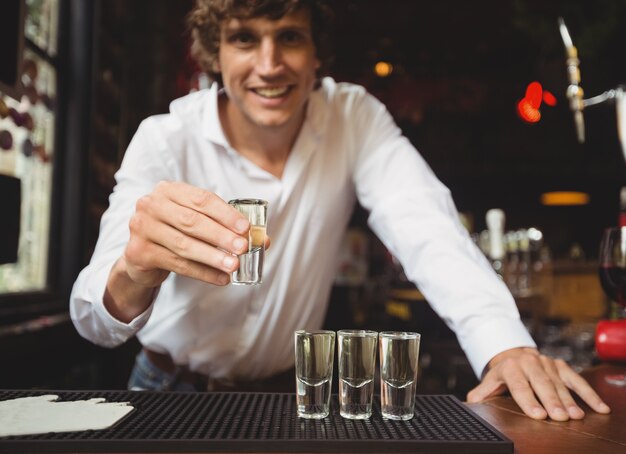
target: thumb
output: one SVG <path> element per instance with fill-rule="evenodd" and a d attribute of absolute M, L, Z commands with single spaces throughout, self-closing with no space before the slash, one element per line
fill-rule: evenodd
<path fill-rule="evenodd" d="M 484 380 L 478 385 L 474 388 L 468 392 L 466 399 L 468 403 L 475 403 L 480 402 L 490 397 L 502 394 L 506 389 L 506 385 L 498 380 L 491 379 L 487 375 Z"/>

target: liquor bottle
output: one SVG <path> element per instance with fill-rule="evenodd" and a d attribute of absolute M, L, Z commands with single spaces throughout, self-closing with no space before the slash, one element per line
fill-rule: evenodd
<path fill-rule="evenodd" d="M 504 279 L 504 261 L 505 257 L 504 234 L 505 216 L 503 210 L 499 209 L 489 209 L 486 214 L 486 222 L 489 235 L 489 247 L 488 256 L 492 266 L 501 279 Z"/>

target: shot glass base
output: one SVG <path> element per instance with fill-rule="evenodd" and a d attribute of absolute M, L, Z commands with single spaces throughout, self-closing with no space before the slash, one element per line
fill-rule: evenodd
<path fill-rule="evenodd" d="M 371 416 L 371 412 L 369 413 L 351 413 L 340 411 L 340 415 L 344 418 L 348 419 L 359 420 L 369 419 Z"/>
<path fill-rule="evenodd" d="M 234 285 L 246 286 L 255 285 L 261 284 L 263 282 L 262 280 L 256 281 L 232 281 L 231 279 L 231 284 Z"/>
<path fill-rule="evenodd" d="M 415 415 L 414 413 L 396 414 L 391 414 L 383 412 L 381 412 L 383 417 L 384 418 L 394 420 L 402 420 L 404 421 L 412 419 Z"/>
<path fill-rule="evenodd" d="M 325 418 L 329 415 L 329 411 L 328 410 L 324 411 L 312 411 L 300 410 L 299 408 L 298 413 L 298 417 L 306 419 L 321 419 Z"/>

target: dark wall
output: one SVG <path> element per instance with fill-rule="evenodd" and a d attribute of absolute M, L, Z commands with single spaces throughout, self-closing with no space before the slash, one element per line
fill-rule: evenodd
<path fill-rule="evenodd" d="M 626 59 L 620 57 L 626 50 L 626 2 L 615 0 L 592 2 L 579 0 L 546 2 L 535 0 L 465 2 L 452 0 L 421 2 L 390 0 L 383 8 L 379 2 L 366 0 L 337 2 L 337 57 L 334 71 L 337 78 L 364 84 L 385 103 L 407 135 L 440 178 L 451 188 L 458 208 L 473 215 L 476 230 L 485 228 L 484 215 L 489 208 L 500 207 L 507 213 L 507 228 L 536 226 L 546 231 L 546 238 L 556 255 L 565 254 L 573 242 L 581 243 L 589 256 L 594 256 L 601 229 L 616 223 L 619 188 L 626 183 L 626 167 L 617 138 L 615 108 L 611 104 L 586 109 L 587 142 L 582 145 L 576 142 L 573 120 L 564 95 L 567 85 L 564 50 L 556 18 L 563 17 L 579 50 L 583 85 L 587 98 L 626 82 Z M 536 124 L 525 124 L 516 113 L 516 102 L 523 97 L 527 84 L 536 79 L 558 99 L 555 107 L 541 106 L 542 119 Z M 548 208 L 540 205 L 540 194 L 551 190 L 580 190 L 590 192 L 592 202 L 586 207 Z M 394 72 L 387 78 L 375 78 L 372 68 L 379 59 L 394 64 Z"/>

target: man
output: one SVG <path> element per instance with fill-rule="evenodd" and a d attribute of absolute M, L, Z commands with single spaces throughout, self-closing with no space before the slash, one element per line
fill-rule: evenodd
<path fill-rule="evenodd" d="M 467 395 L 474 402 L 509 390 L 525 413 L 534 418 L 579 419 L 585 415 L 571 397 L 570 388 L 598 412 L 610 411 L 586 382 L 563 362 L 541 356 L 521 323 L 513 299 L 461 226 L 448 189 L 439 182 L 381 105 L 360 87 L 318 78 L 327 65 L 327 10 L 319 0 L 200 0 L 189 17 L 199 62 L 220 84 L 173 102 L 169 113 L 144 120 L 128 148 L 107 213 L 103 217 L 99 241 L 89 266 L 80 274 L 72 293 L 71 314 L 80 334 L 103 346 L 116 346 L 136 334 L 144 347 L 131 377 L 131 385 L 163 389 L 186 389 L 198 375 L 214 382 L 269 379 L 293 366 L 293 330 L 321 327 L 335 270 L 335 256 L 356 198 L 369 212 L 369 223 L 437 311 L 455 331 L 477 375 L 483 375 L 482 383 Z M 248 222 L 224 202 L 242 196 L 269 200 L 268 228 L 274 243 L 266 255 L 263 285 L 249 287 L 229 286 L 229 274 L 239 266 L 235 255 L 247 249 Z"/>

